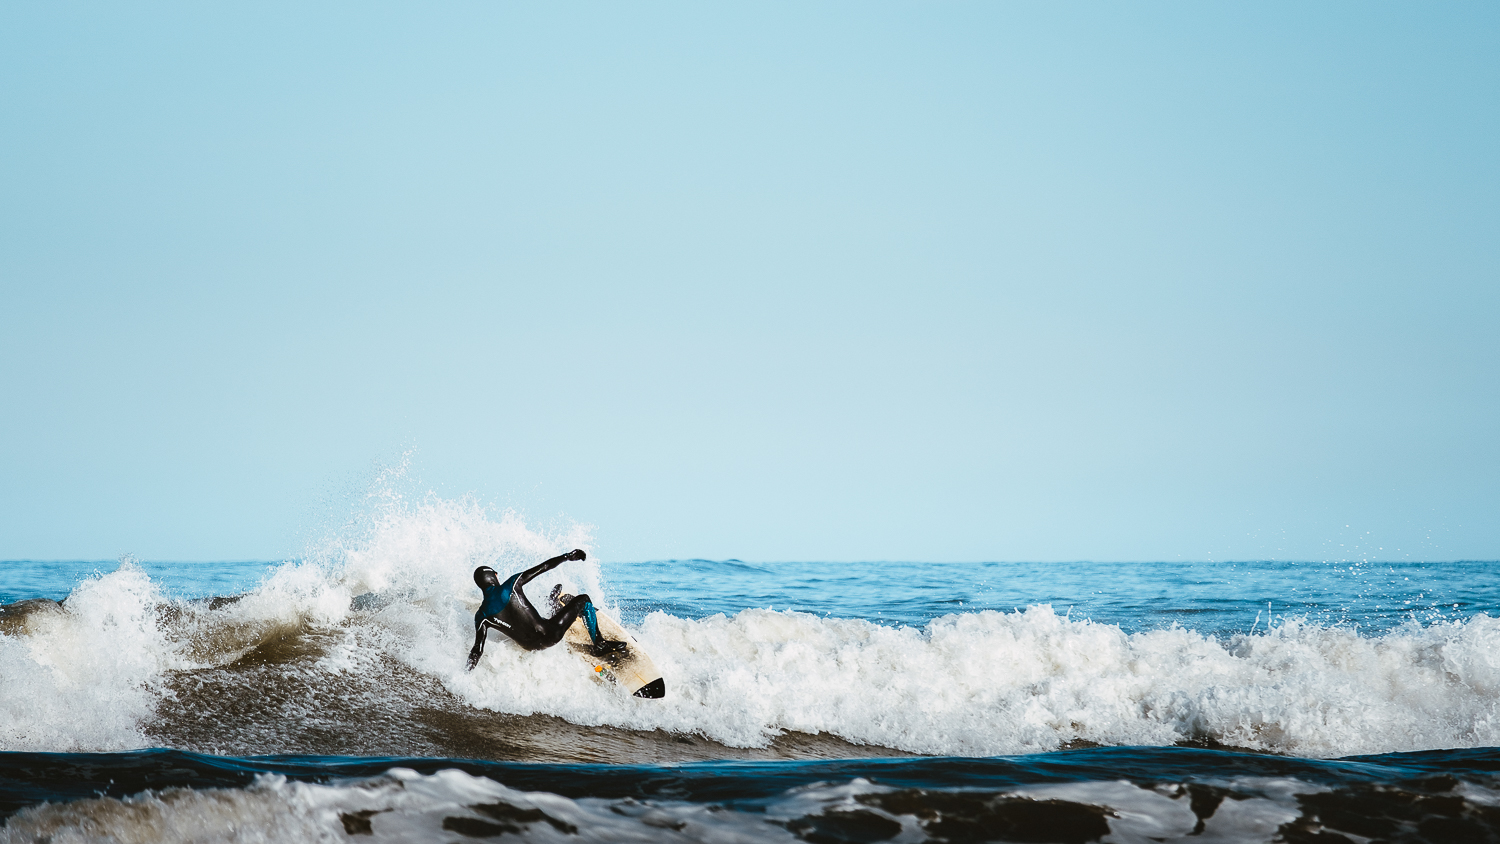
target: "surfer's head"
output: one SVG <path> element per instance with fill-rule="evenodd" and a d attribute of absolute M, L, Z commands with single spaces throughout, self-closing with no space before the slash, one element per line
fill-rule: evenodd
<path fill-rule="evenodd" d="M 479 588 L 483 589 L 490 586 L 495 586 L 499 584 L 498 574 L 493 569 L 487 566 L 480 566 L 474 572 L 473 577 L 476 584 Z"/>

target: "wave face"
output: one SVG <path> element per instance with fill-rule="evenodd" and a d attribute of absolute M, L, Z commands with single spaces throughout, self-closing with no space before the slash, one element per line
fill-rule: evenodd
<path fill-rule="evenodd" d="M 1398 625 L 1372 636 L 1351 625 L 1282 618 L 1275 627 L 1233 634 L 1176 627 L 1133 631 L 1037 605 L 1010 611 L 958 611 L 908 625 L 826 615 L 761 607 L 685 618 L 660 609 L 627 620 L 666 677 L 667 699 L 645 702 L 597 681 L 578 659 L 561 648 L 531 654 L 494 637 L 478 670 L 464 671 L 478 596 L 470 575 L 477 564 L 512 572 L 572 547 L 592 547 L 586 530 L 536 531 L 511 514 L 493 520 L 475 503 L 431 498 L 413 505 L 395 499 L 340 537 L 297 561 L 279 566 L 243 595 L 211 600 L 173 597 L 132 563 L 79 584 L 61 605 L 40 601 L 9 605 L 0 629 L 0 750 L 91 752 L 157 746 L 238 755 L 301 753 L 645 762 L 693 759 L 918 754 L 977 756 L 1039 752 L 1086 745 L 1221 745 L 1311 757 L 1500 745 L 1500 621 L 1487 615 Z M 527 590 L 539 598 L 556 582 L 613 606 L 593 559 L 565 565 Z M 694 583 L 665 581 L 629 598 L 637 604 L 661 603 Z"/>

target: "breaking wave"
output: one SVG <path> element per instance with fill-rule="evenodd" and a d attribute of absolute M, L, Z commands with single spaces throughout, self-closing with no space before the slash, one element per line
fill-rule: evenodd
<path fill-rule="evenodd" d="M 510 513 L 493 518 L 477 503 L 429 498 L 417 504 L 393 501 L 349 534 L 275 570 L 246 594 L 205 601 L 168 597 L 134 565 L 84 581 L 61 603 L 30 601 L 7 606 L 0 628 L 0 750 L 89 752 L 155 746 L 231 753 L 388 753 L 525 758 L 517 738 L 475 738 L 472 719 L 493 715 L 603 731 L 634 743 L 621 757 L 634 759 L 643 744 L 703 740 L 723 748 L 766 748 L 789 734 L 832 737 L 842 744 L 918 754 L 983 757 L 1098 745 L 1218 744 L 1300 756 L 1323 757 L 1500 744 L 1500 620 L 1486 616 L 1403 627 L 1377 635 L 1293 619 L 1249 635 L 1214 636 L 1179 627 L 1136 633 L 1055 612 L 1051 606 L 943 615 L 916 627 L 761 608 L 691 619 L 653 611 L 630 626 L 666 677 L 667 699 L 645 702 L 599 681 L 564 648 L 530 653 L 496 640 L 475 672 L 463 670 L 479 595 L 470 578 L 477 564 L 513 571 L 575 546 L 592 549 L 583 528 L 540 531 Z M 593 559 L 556 569 L 556 581 L 610 606 L 612 597 Z M 548 750 L 554 760 L 595 758 L 561 745 Z"/>

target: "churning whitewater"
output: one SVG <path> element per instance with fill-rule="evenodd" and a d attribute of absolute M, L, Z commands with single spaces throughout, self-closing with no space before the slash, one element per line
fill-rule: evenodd
<path fill-rule="evenodd" d="M 555 581 L 620 613 L 666 677 L 667 699 L 645 701 L 595 679 L 578 658 L 561 648 L 531 653 L 497 640 L 473 673 L 464 671 L 478 596 L 470 574 L 480 564 L 511 572 L 576 546 L 594 550 L 585 529 L 536 530 L 511 513 L 492 518 L 477 503 L 429 498 L 413 505 L 395 499 L 348 534 L 274 570 L 244 594 L 192 599 L 172 596 L 131 562 L 78 584 L 61 604 L 40 599 L 7 606 L 0 628 L 0 750 L 94 752 L 158 746 L 235 755 L 320 753 L 613 761 L 724 757 L 770 750 L 839 756 L 903 753 L 986 757 L 1098 745 L 1216 744 L 1309 757 L 1500 745 L 1500 621 L 1487 615 L 1402 625 L 1371 635 L 1355 626 L 1284 617 L 1274 626 L 1229 635 L 1177 626 L 1131 632 L 1041 603 L 1009 611 L 950 612 L 911 625 L 840 616 L 836 603 L 820 614 L 765 607 L 686 618 L 661 610 L 624 614 L 595 562 L 569 563 L 537 582 L 543 596 Z M 636 605 L 667 601 L 661 595 L 631 595 Z M 589 738 L 587 751 L 569 747 L 569 736 Z M 693 588 L 689 583 L 665 581 L 658 590 Z"/>

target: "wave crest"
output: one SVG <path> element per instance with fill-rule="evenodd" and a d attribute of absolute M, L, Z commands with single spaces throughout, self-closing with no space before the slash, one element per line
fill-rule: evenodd
<path fill-rule="evenodd" d="M 196 718 L 211 728 L 235 718 L 265 718 L 265 742 L 241 752 L 309 752 L 278 725 L 295 718 L 317 718 L 319 734 L 343 753 L 374 752 L 360 740 L 382 701 L 402 701 L 385 713 L 392 724 L 414 711 L 438 711 L 451 722 L 483 710 L 520 716 L 547 715 L 581 725 L 701 736 L 734 748 L 765 747 L 782 733 L 829 734 L 849 742 L 923 754 L 983 756 L 1045 751 L 1076 744 L 1151 745 L 1197 742 L 1321 757 L 1500 744 L 1500 621 L 1487 616 L 1401 628 L 1378 636 L 1294 620 L 1260 633 L 1220 638 L 1181 628 L 1127 634 L 1117 626 L 1061 616 L 1049 606 L 945 615 L 917 628 L 761 608 L 692 620 L 654 611 L 634 631 L 666 677 L 669 696 L 645 702 L 601 682 L 564 648 L 529 654 L 496 636 L 477 670 L 464 671 L 478 596 L 469 575 L 479 563 L 510 572 L 572 547 L 591 547 L 586 528 L 535 531 L 511 513 L 492 520 L 476 503 L 429 498 L 415 505 L 396 502 L 370 516 L 358 529 L 274 570 L 257 588 L 233 600 L 186 601 L 164 598 L 141 570 L 131 564 L 78 586 L 61 609 L 30 613 L 0 633 L 0 749 L 78 751 L 140 747 L 165 734 L 159 719 Z M 555 581 L 609 604 L 596 564 L 569 563 L 529 588 L 543 596 Z M 240 704 L 275 696 L 275 710 Z"/>

